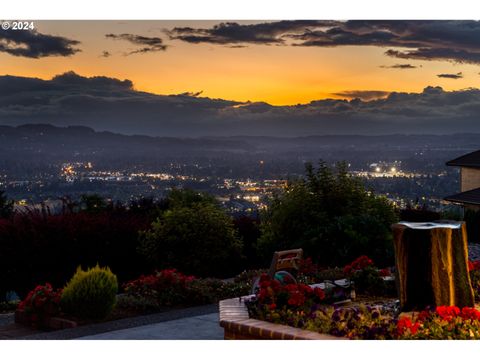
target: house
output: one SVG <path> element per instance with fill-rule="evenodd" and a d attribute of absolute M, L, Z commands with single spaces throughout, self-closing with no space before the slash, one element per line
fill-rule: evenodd
<path fill-rule="evenodd" d="M 480 210 L 480 150 L 459 157 L 446 163 L 447 166 L 456 166 L 460 167 L 460 174 L 461 192 L 444 198 L 447 201 L 462 205 L 467 209 L 476 210 L 474 211 Z"/>

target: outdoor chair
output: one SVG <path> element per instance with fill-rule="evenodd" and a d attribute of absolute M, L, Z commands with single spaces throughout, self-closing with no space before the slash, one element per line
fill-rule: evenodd
<path fill-rule="evenodd" d="M 268 274 L 271 278 L 274 278 L 275 274 L 280 271 L 286 271 L 296 276 L 298 272 L 301 261 L 303 257 L 303 249 L 293 249 L 287 250 L 274 252 L 270 268 Z"/>

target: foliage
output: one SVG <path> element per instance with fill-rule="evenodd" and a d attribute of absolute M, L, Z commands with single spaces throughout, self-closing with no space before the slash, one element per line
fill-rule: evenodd
<path fill-rule="evenodd" d="M 290 283 L 285 285 L 275 279 L 271 279 L 267 274 L 262 274 L 260 278 L 258 292 L 256 295 L 256 299 L 258 306 L 273 310 L 279 308 L 295 308 L 310 307 L 316 304 L 325 302 L 326 298 L 325 292 L 318 287 L 314 289 L 307 285 L 301 283 L 295 284 Z"/>
<path fill-rule="evenodd" d="M 416 314 L 411 317 L 401 317 L 398 321 L 397 325 L 398 337 L 404 339 L 435 339 L 439 340 L 446 339 L 455 339 L 459 340 L 480 339 L 480 311 L 474 308 L 465 307 L 461 310 L 455 306 L 440 306 L 433 310 L 426 310 Z"/>
<path fill-rule="evenodd" d="M 409 203 L 406 208 L 400 211 L 400 221 L 419 222 L 430 222 L 440 220 L 441 214 L 437 212 L 428 209 L 425 203 L 421 206 L 413 206 Z"/>
<path fill-rule="evenodd" d="M 366 256 L 362 255 L 356 259 L 350 264 L 346 265 L 344 268 L 344 274 L 347 276 L 351 276 L 354 272 L 363 270 L 367 268 L 368 267 L 373 267 L 373 261 Z"/>
<path fill-rule="evenodd" d="M 9 301 L 6 301 L 0 302 L 0 313 L 3 313 L 14 312 L 17 308 L 19 304 L 19 301 L 17 300 L 13 300 Z"/>
<path fill-rule="evenodd" d="M 295 286 L 291 285 L 282 286 L 278 281 L 267 279 L 262 279 L 259 291 L 255 298 L 246 302 L 250 317 L 271 322 L 352 339 L 480 339 L 480 311 L 466 307 L 461 310 L 453 306 L 442 306 L 415 314 L 398 318 L 395 313 L 382 310 L 378 307 L 372 307 L 363 305 L 346 308 L 336 307 L 324 304 L 326 298 L 315 294 L 316 289 L 300 284 Z"/>
<path fill-rule="evenodd" d="M 384 281 L 382 277 L 391 275 L 389 269 L 383 269 L 379 270 L 374 264 L 372 260 L 366 256 L 361 256 L 344 267 L 344 275 L 352 281 L 354 281 L 356 292 L 360 294 L 378 296 L 394 296 L 396 291 L 394 281 Z"/>
<path fill-rule="evenodd" d="M 44 285 L 39 285 L 29 292 L 25 299 L 18 304 L 18 310 L 24 310 L 33 327 L 39 328 L 43 327 L 45 320 L 51 317 L 58 315 L 60 312 L 60 301 L 62 294 L 62 290 L 54 290 L 51 285 L 51 284 L 47 283 Z"/>
<path fill-rule="evenodd" d="M 113 209 L 99 213 L 93 214 L 87 212 L 52 214 L 47 212 L 33 211 L 18 213 L 8 219 L 0 219 L 0 297 L 7 291 L 14 290 L 22 297 L 37 284 L 49 281 L 55 287 L 63 286 L 68 280 L 78 264 L 93 266 L 98 262 L 108 265 L 118 276 L 121 282 L 139 276 L 142 272 L 151 271 L 141 256 L 136 253 L 138 232 L 147 228 L 153 219 L 145 215 L 121 209 Z"/>
<path fill-rule="evenodd" d="M 317 258 L 322 266 L 329 266 L 351 260 L 365 253 L 379 263 L 390 263 L 393 255 L 392 250 L 390 225 L 398 220 L 395 211 L 386 198 L 378 197 L 366 190 L 360 179 L 349 175 L 346 163 L 338 163 L 335 169 L 331 169 L 325 162 L 320 162 L 318 169 L 307 163 L 305 179 L 290 183 L 282 195 L 274 199 L 262 216 L 262 235 L 258 243 L 265 253 L 271 253 L 276 250 L 296 248 L 303 248 L 307 255 Z"/>
<path fill-rule="evenodd" d="M 135 280 L 128 282 L 124 285 L 125 294 L 129 297 L 137 300 L 139 304 L 144 304 L 150 308 L 159 308 L 167 306 L 174 306 L 197 305 L 215 303 L 222 299 L 246 295 L 252 286 L 245 282 L 225 282 L 221 280 L 212 278 L 205 278 L 201 279 L 186 275 L 174 269 L 166 269 L 147 276 L 142 276 Z"/>
<path fill-rule="evenodd" d="M 138 279 L 127 282 L 124 286 L 125 294 L 138 298 L 155 299 L 155 301 L 158 305 L 167 306 L 185 303 L 189 298 L 189 294 L 186 286 L 193 281 L 194 277 L 192 276 L 187 276 L 173 269 L 166 269 L 147 276 L 142 275 Z"/>
<path fill-rule="evenodd" d="M 480 301 L 480 260 L 476 261 L 469 261 L 469 271 L 471 282 L 474 292 L 475 299 L 476 301 Z"/>
<path fill-rule="evenodd" d="M 108 203 L 105 199 L 100 196 L 96 194 L 83 194 L 81 197 L 80 204 L 80 208 L 84 211 L 90 213 L 99 213 L 106 210 L 111 204 Z"/>
<path fill-rule="evenodd" d="M 345 278 L 343 271 L 343 269 L 336 267 L 332 268 L 319 269 L 315 277 L 316 277 L 315 281 L 313 282 L 321 282 L 327 280 L 338 280 L 344 278 Z"/>
<path fill-rule="evenodd" d="M 227 276 L 235 271 L 241 257 L 242 244 L 236 233 L 231 220 L 219 207 L 205 201 L 193 202 L 190 206 L 177 205 L 166 211 L 155 221 L 151 225 L 151 229 L 141 232 L 138 250 L 155 268 L 177 268 L 182 271 L 194 274 L 198 276 Z"/>
<path fill-rule="evenodd" d="M 97 264 L 94 268 L 90 268 L 85 271 L 78 267 L 77 271 L 65 287 L 61 299 L 61 306 L 63 311 L 83 319 L 101 319 L 106 317 L 112 310 L 115 304 L 116 296 L 118 288 L 117 278 L 108 267 L 102 268 Z"/>
<path fill-rule="evenodd" d="M 197 204 L 208 204 L 216 206 L 218 204 L 214 197 L 208 193 L 202 192 L 197 192 L 190 189 L 172 189 L 168 195 L 166 201 L 168 209 L 179 207 L 190 207 Z"/>
<path fill-rule="evenodd" d="M 268 271 L 267 269 L 260 269 L 256 270 L 245 270 L 234 277 L 234 282 L 237 283 L 243 283 L 250 284 L 250 287 L 253 286 L 254 281 L 260 276 L 264 273 Z"/>
<path fill-rule="evenodd" d="M 5 195 L 4 191 L 0 191 L 0 219 L 4 218 L 8 218 L 12 216 L 13 212 L 13 201 L 7 199 Z"/>
<path fill-rule="evenodd" d="M 234 226 L 239 236 L 243 243 L 243 252 L 246 262 L 245 267 L 252 269 L 260 268 L 265 262 L 270 260 L 272 254 L 268 254 L 268 257 L 263 257 L 258 248 L 258 241 L 261 235 L 260 226 L 260 220 L 258 217 L 242 215 L 243 216 L 238 217 L 233 220 Z"/>

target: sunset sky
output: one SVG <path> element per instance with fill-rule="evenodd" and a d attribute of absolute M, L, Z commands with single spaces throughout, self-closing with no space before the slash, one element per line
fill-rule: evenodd
<path fill-rule="evenodd" d="M 120 133 L 165 136 L 231 136 L 236 135 L 303 136 L 315 134 L 363 134 L 480 132 L 480 22 L 465 20 L 357 20 L 351 21 L 319 20 L 231 21 L 36 21 L 34 30 L 0 30 L 0 125 L 18 126 L 23 124 L 44 123 L 60 126 L 81 125 Z"/>
<path fill-rule="evenodd" d="M 301 25 L 293 27 L 288 24 L 280 29 L 244 27 L 251 24 L 261 26 L 270 22 L 237 21 L 235 30 L 239 35 L 226 31 L 224 36 L 205 39 L 208 30 L 222 21 L 36 21 L 35 26 L 39 34 L 59 37 L 78 42 L 67 46 L 75 50 L 70 54 L 33 57 L 13 55 L 3 49 L 26 46 L 0 40 L 0 74 L 48 79 L 68 71 L 73 71 L 83 76 L 104 76 L 131 80 L 136 90 L 159 94 L 200 93 L 202 97 L 219 98 L 238 101 L 263 101 L 273 105 L 290 105 L 328 98 L 351 98 L 358 96 L 366 100 L 385 95 L 391 91 L 420 93 L 427 86 L 440 86 L 446 91 L 480 86 L 480 41 L 478 24 L 469 34 L 478 36 L 469 42 L 464 27 L 454 34 L 466 39 L 464 44 L 459 43 L 460 49 L 475 54 L 464 58 L 459 57 L 422 59 L 417 57 L 403 58 L 385 55 L 388 50 L 406 52 L 419 47 L 403 47 L 406 37 L 397 41 L 385 40 L 382 27 L 343 29 L 341 34 L 334 34 L 327 39 L 332 45 L 323 43 L 319 46 L 294 46 L 304 42 L 306 32 L 324 31 L 343 27 L 337 24 Z M 446 49 L 451 48 L 449 37 L 440 31 L 432 34 L 431 29 L 425 27 L 411 34 L 408 40 L 418 46 Z M 355 32 L 356 38 L 352 41 L 336 40 L 345 35 L 347 30 Z M 173 28 L 191 28 L 195 33 L 172 32 Z M 243 31 L 257 32 L 260 36 L 252 37 Z M 392 27 L 387 26 L 384 31 L 393 31 Z M 142 36 L 144 40 L 139 40 L 133 36 Z M 180 39 L 184 34 L 191 37 Z"/>

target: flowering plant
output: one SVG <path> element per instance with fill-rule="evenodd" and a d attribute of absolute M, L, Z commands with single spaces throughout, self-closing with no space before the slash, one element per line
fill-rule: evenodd
<path fill-rule="evenodd" d="M 241 280 L 229 283 L 213 278 L 196 278 L 192 276 L 188 276 L 174 269 L 166 269 L 147 276 L 142 275 L 139 279 L 128 282 L 124 285 L 125 294 L 133 300 L 133 304 L 139 304 L 143 308 L 151 308 L 156 309 L 159 307 L 170 306 L 193 305 L 213 303 L 222 299 L 246 295 L 251 288 L 251 282 Z"/>
<path fill-rule="evenodd" d="M 464 340 L 471 339 L 480 339 L 480 311 L 474 308 L 466 307 L 460 309 L 455 306 L 439 306 L 434 309 L 423 311 L 411 317 L 403 317 L 398 320 L 397 325 L 397 336 L 401 339 L 460 339 Z"/>
<path fill-rule="evenodd" d="M 472 286 L 474 291 L 475 299 L 476 301 L 480 301 L 480 260 L 476 260 L 478 261 L 469 261 L 468 263 L 471 281 Z"/>
<path fill-rule="evenodd" d="M 350 276 L 356 271 L 364 270 L 365 268 L 369 267 L 373 267 L 374 265 L 373 261 L 369 258 L 364 255 L 359 257 L 350 264 L 346 265 L 344 268 L 344 273 L 346 276 Z"/>
<path fill-rule="evenodd" d="M 474 261 L 470 261 L 469 259 L 468 263 L 469 271 L 475 271 L 480 270 L 480 260 Z"/>
<path fill-rule="evenodd" d="M 39 285 L 29 292 L 25 299 L 19 303 L 18 308 L 20 310 L 24 310 L 33 327 L 42 327 L 46 319 L 50 317 L 55 316 L 60 313 L 60 300 L 62 292 L 62 289 L 54 290 L 51 285 L 51 284 L 47 283 L 44 285 Z"/>
<path fill-rule="evenodd" d="M 355 285 L 356 292 L 363 294 L 381 296 L 390 296 L 395 295 L 396 291 L 394 281 L 383 281 L 384 276 L 391 276 L 391 271 L 387 268 L 379 270 L 374 264 L 372 260 L 366 256 L 361 256 L 355 260 L 351 263 L 345 266 L 343 271 L 345 276 L 351 280 Z"/>
<path fill-rule="evenodd" d="M 187 276 L 175 269 L 165 269 L 154 274 L 145 276 L 145 275 L 140 276 L 138 279 L 128 282 L 124 285 L 124 289 L 127 294 L 135 297 L 142 298 L 155 299 L 159 305 L 163 305 L 168 306 L 184 302 L 188 297 L 187 285 L 194 280 L 194 276 Z"/>
<path fill-rule="evenodd" d="M 390 276 L 392 275 L 390 269 L 388 268 L 383 268 L 385 269 L 381 269 L 378 271 L 379 275 L 379 276 L 384 277 Z"/>

